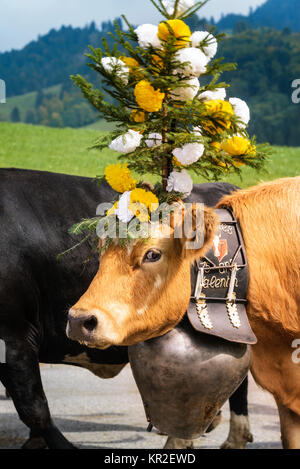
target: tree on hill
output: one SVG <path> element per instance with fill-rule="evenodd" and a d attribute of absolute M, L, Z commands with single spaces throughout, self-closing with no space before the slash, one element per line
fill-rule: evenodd
<path fill-rule="evenodd" d="M 44 94 L 42 89 L 39 89 L 37 93 L 35 104 L 35 108 L 37 109 L 42 105 L 44 98 Z"/>
<path fill-rule="evenodd" d="M 238 22 L 246 22 L 249 26 L 257 28 L 262 27 L 268 27 L 281 30 L 287 27 L 294 31 L 300 31 L 300 15 L 299 0 L 267 0 L 263 5 L 254 10 L 250 9 L 249 15 L 243 15 L 229 14 L 225 16 L 223 15 L 217 25 L 218 29 L 223 31 L 226 30 L 233 30 Z"/>
<path fill-rule="evenodd" d="M 290 28 L 293 31 L 300 31 L 300 13 L 299 0 L 267 0 L 264 4 L 256 9 L 250 17 L 251 21 L 255 24 L 256 27 L 266 26 L 278 29 L 282 29 L 286 27 Z"/>
<path fill-rule="evenodd" d="M 29 110 L 26 112 L 25 123 L 30 124 L 36 124 L 36 119 L 35 112 L 33 110 Z"/>
<path fill-rule="evenodd" d="M 12 111 L 10 116 L 11 122 L 16 123 L 21 121 L 19 108 L 18 107 L 14 107 Z"/>

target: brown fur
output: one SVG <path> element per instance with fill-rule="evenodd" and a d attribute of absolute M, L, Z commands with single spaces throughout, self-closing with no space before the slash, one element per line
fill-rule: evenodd
<path fill-rule="evenodd" d="M 165 334 L 179 323 L 186 311 L 189 301 L 191 291 L 190 280 L 190 264 L 206 252 L 213 239 L 218 223 L 218 218 L 212 209 L 204 208 L 204 243 L 200 249 L 185 249 L 186 243 L 190 241 L 190 237 L 178 239 L 161 237 L 159 232 L 156 238 L 136 242 L 126 247 L 111 245 L 102 257 L 99 270 L 88 290 L 70 311 L 71 321 L 78 322 L 92 315 L 96 316 L 98 321 L 97 329 L 90 334 L 83 330 L 79 332 L 71 327 L 68 332 L 71 338 L 85 342 L 90 345 L 106 348 L 110 345 L 131 345 L 135 343 Z M 160 262 L 146 264 L 142 262 L 145 254 L 150 249 L 158 249 L 163 253 Z M 196 223 L 196 206 L 192 207 L 193 222 Z M 182 223 L 181 214 L 175 224 Z M 171 232 L 175 227 L 171 225 Z"/>
<path fill-rule="evenodd" d="M 248 293 L 248 314 L 253 329 L 259 342 L 253 348 L 252 372 L 258 384 L 273 394 L 279 409 L 283 444 L 285 448 L 300 449 L 300 366 L 292 362 L 292 341 L 300 336 L 300 177 L 279 180 L 238 192 L 223 199 L 218 206 L 224 205 L 232 208 L 242 228 L 249 265 L 250 281 Z"/>
<path fill-rule="evenodd" d="M 218 204 L 231 207 L 240 223 L 244 238 L 249 263 L 250 279 L 248 298 L 251 305 L 251 318 L 259 317 L 272 322 L 273 327 L 293 333 L 300 333 L 300 317 L 299 312 L 300 296 L 300 177 L 293 178 L 282 179 L 238 192 L 225 198 Z"/>

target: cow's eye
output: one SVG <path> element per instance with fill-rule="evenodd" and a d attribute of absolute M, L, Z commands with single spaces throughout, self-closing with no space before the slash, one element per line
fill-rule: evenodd
<path fill-rule="evenodd" d="M 143 259 L 143 263 L 156 262 L 161 259 L 162 254 L 160 251 L 156 250 L 148 250 Z"/>

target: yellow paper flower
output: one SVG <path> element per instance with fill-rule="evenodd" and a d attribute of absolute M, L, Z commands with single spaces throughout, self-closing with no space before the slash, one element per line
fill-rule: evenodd
<path fill-rule="evenodd" d="M 158 55 L 157 54 L 153 54 L 152 57 L 152 61 L 155 66 L 159 68 L 163 68 L 164 64 L 164 62 L 162 58 Z"/>
<path fill-rule="evenodd" d="M 121 56 L 120 59 L 127 65 L 129 69 L 131 69 L 135 67 L 139 67 L 139 63 L 133 58 L 125 56 Z"/>
<path fill-rule="evenodd" d="M 164 61 L 159 55 L 155 54 L 153 54 L 151 58 L 151 69 L 153 74 L 155 75 L 159 75 L 164 66 Z"/>
<path fill-rule="evenodd" d="M 256 154 L 256 150 L 257 152 L 256 146 L 251 144 L 248 150 L 248 154 L 247 152 L 248 156 L 252 157 L 250 156 L 253 156 L 253 158 Z"/>
<path fill-rule="evenodd" d="M 136 186 L 138 180 L 132 179 L 131 173 L 126 164 L 122 165 L 121 163 L 116 163 L 118 164 L 113 164 L 106 167 L 104 175 L 107 181 L 114 190 L 120 193 L 124 193 L 124 192 L 133 190 Z"/>
<path fill-rule="evenodd" d="M 157 209 L 159 205 L 158 199 L 154 193 L 150 191 L 146 191 L 145 189 L 137 188 L 132 191 L 130 195 L 130 204 L 129 208 L 140 221 L 144 222 L 149 220 L 149 213 Z"/>
<path fill-rule="evenodd" d="M 210 146 L 214 147 L 217 151 L 220 151 L 221 147 L 221 143 L 216 141 L 217 142 L 212 142 L 211 141 Z"/>
<path fill-rule="evenodd" d="M 106 213 L 107 216 L 114 215 L 118 205 L 118 200 Z"/>
<path fill-rule="evenodd" d="M 227 153 L 233 156 L 237 156 L 245 158 L 255 156 L 256 152 L 256 146 L 251 144 L 251 143 L 248 139 L 244 137 L 235 136 L 222 143 L 222 149 Z M 232 164 L 237 167 L 244 166 L 245 162 L 234 158 Z"/>
<path fill-rule="evenodd" d="M 172 161 L 174 166 L 180 167 L 184 167 L 183 166 L 175 156 L 173 156 Z"/>
<path fill-rule="evenodd" d="M 223 150 L 227 153 L 233 156 L 237 156 L 246 155 L 249 151 L 251 147 L 251 142 L 247 139 L 243 137 L 235 136 L 223 142 L 221 146 L 222 150 Z"/>
<path fill-rule="evenodd" d="M 214 147 L 217 152 L 220 152 L 221 148 L 221 143 L 216 141 L 210 143 L 210 146 Z M 218 158 L 214 157 L 213 158 L 214 162 L 219 166 L 225 168 L 227 168 L 227 165 Z"/>
<path fill-rule="evenodd" d="M 178 39 L 175 44 L 175 48 L 182 48 L 187 46 L 191 36 L 191 31 L 188 25 L 181 20 L 177 19 L 169 20 L 165 22 L 160 22 L 158 30 L 158 38 L 164 41 L 168 41 L 172 34 L 169 28 L 171 28 L 176 39 Z"/>
<path fill-rule="evenodd" d="M 210 114 L 219 113 L 228 113 L 226 114 L 234 115 L 234 111 L 232 106 L 228 101 L 220 100 L 222 99 L 217 99 L 215 100 L 211 100 L 207 101 L 204 103 L 207 110 Z"/>
<path fill-rule="evenodd" d="M 129 69 L 130 73 L 133 75 L 136 80 L 140 80 L 143 78 L 143 74 L 136 68 L 140 68 L 140 66 L 138 62 L 133 58 L 125 56 L 121 56 L 120 59 L 121 60 L 126 64 Z"/>
<path fill-rule="evenodd" d="M 232 106 L 229 102 L 222 100 L 219 99 L 215 100 L 211 100 L 204 103 L 208 115 L 215 119 L 215 122 L 209 122 L 211 123 L 206 122 L 201 125 L 209 132 L 214 135 L 218 133 L 222 133 L 225 129 L 229 129 L 231 126 L 231 121 L 230 116 L 234 116 L 234 111 Z"/>
<path fill-rule="evenodd" d="M 160 90 L 155 90 L 150 83 L 146 80 L 141 80 L 136 86 L 134 92 L 139 107 L 149 112 L 158 112 L 161 108 L 166 93 L 161 93 Z"/>
<path fill-rule="evenodd" d="M 133 110 L 130 116 L 131 120 L 136 121 L 134 122 L 140 123 L 145 122 L 146 118 L 146 115 L 144 111 L 138 110 Z"/>

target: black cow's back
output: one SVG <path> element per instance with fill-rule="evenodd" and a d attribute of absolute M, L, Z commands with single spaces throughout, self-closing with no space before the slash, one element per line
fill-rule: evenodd
<path fill-rule="evenodd" d="M 65 355 L 79 354 L 82 348 L 79 344 L 68 340 L 65 334 L 68 307 L 75 303 L 88 287 L 98 267 L 98 259 L 96 255 L 87 263 L 83 263 L 90 255 L 90 246 L 85 244 L 57 260 L 57 255 L 79 242 L 78 236 L 71 236 L 68 231 L 70 227 L 82 219 L 95 216 L 97 204 L 111 200 L 114 194 L 107 184 L 99 186 L 92 179 L 45 172 L 13 169 L 0 169 L 0 221 L 1 225 L 0 242 L 1 261 L 0 266 L 0 324 L 8 326 L 21 335 L 27 327 L 28 340 L 39 340 L 41 361 L 53 363 L 61 361 Z M 88 350 L 91 355 L 101 354 L 101 362 L 106 363 L 115 363 L 124 362 L 123 348 L 119 357 L 109 352 Z"/>

